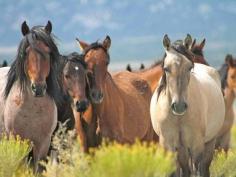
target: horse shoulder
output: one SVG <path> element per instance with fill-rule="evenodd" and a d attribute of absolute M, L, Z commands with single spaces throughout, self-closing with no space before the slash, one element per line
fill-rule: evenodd
<path fill-rule="evenodd" d="M 210 139 L 214 138 L 221 128 L 223 124 L 225 112 L 225 107 L 223 95 L 221 91 L 219 75 L 215 72 L 216 70 L 210 67 L 202 65 L 203 66 L 198 67 L 196 71 L 196 67 L 192 76 L 192 78 L 196 78 L 191 80 L 194 81 L 198 86 L 198 90 L 195 89 L 192 94 L 193 95 L 192 99 L 195 99 L 195 103 L 199 98 L 201 104 L 195 106 L 201 107 L 201 112 L 205 113 L 204 114 L 204 117 L 206 129 L 205 141 L 212 140 Z"/>
<path fill-rule="evenodd" d="M 137 74 L 126 72 L 121 72 L 114 75 L 113 76 L 114 80 L 118 87 L 119 87 L 120 91 L 119 93 L 123 103 L 124 107 L 124 117 L 122 117 L 124 133 L 126 139 L 130 141 L 134 141 L 135 137 L 142 138 L 144 137 L 151 127 L 151 122 L 150 118 L 149 109 L 151 97 L 151 91 L 149 86 L 147 82 L 139 77 Z"/>

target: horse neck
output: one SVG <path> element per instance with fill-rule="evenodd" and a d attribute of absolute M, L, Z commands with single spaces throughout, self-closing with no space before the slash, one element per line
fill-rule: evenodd
<path fill-rule="evenodd" d="M 224 91 L 225 96 L 223 97 L 225 97 L 225 101 L 226 107 L 227 108 L 232 106 L 235 98 L 235 95 L 234 90 L 227 87 L 226 87 Z"/>
<path fill-rule="evenodd" d="M 99 105 L 95 106 L 97 116 L 98 116 L 99 127 L 101 127 L 101 131 L 109 131 L 107 130 L 112 131 L 111 132 L 115 130 L 110 130 L 113 128 L 109 126 L 112 124 L 114 124 L 114 122 L 117 122 L 117 125 L 120 121 L 119 110 L 121 109 L 123 105 L 121 99 L 121 90 L 120 90 L 110 74 L 111 73 L 107 73 L 104 83 L 103 88 L 104 97 L 103 101 Z"/>
<path fill-rule="evenodd" d="M 208 65 L 209 65 L 206 61 L 204 57 L 203 56 L 199 56 L 195 55 L 194 62 L 197 63 Z"/>
<path fill-rule="evenodd" d="M 156 65 L 158 66 L 155 66 L 140 73 L 141 77 L 147 81 L 151 87 L 152 93 L 156 88 L 157 84 L 161 77 L 163 72 L 162 69 L 161 65 Z"/>

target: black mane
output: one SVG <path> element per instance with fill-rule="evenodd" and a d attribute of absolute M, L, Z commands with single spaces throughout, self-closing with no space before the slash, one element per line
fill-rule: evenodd
<path fill-rule="evenodd" d="M 29 45 L 30 46 L 35 50 L 42 55 L 44 55 L 42 51 L 40 49 L 36 48 L 34 43 L 37 39 L 45 43 L 50 49 L 50 71 L 49 75 L 46 80 L 47 86 L 47 94 L 57 103 L 59 103 L 61 99 L 60 94 L 60 85 L 61 87 L 60 79 L 58 73 L 58 67 L 60 58 L 59 57 L 59 52 L 54 40 L 54 37 L 51 33 L 50 35 L 45 31 L 43 26 L 34 26 L 30 31 L 30 33 L 25 36 L 24 37 L 21 41 L 18 48 L 16 57 L 13 63 L 12 64 L 7 77 L 7 83 L 5 88 L 4 95 L 5 99 L 7 98 L 9 94 L 12 87 L 16 81 L 19 81 L 21 92 L 25 91 L 27 84 L 28 80 L 28 76 L 26 74 L 24 69 L 26 57 L 26 49 Z"/>
<path fill-rule="evenodd" d="M 193 60 L 192 59 L 194 56 L 191 51 L 188 50 L 185 45 L 184 45 L 182 40 L 178 40 L 174 42 L 170 47 L 170 48 L 183 55 L 189 60 L 193 63 Z M 160 94 L 166 87 L 166 74 L 163 70 L 163 73 L 160 84 L 157 90 L 157 99 L 158 99 Z M 162 65 L 162 69 L 164 67 L 164 63 L 166 56 L 166 52 L 165 55 L 163 57 L 161 65 Z"/>

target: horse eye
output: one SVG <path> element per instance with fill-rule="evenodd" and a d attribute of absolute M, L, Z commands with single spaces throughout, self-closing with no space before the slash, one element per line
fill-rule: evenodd
<path fill-rule="evenodd" d="M 231 79 L 235 79 L 235 76 L 233 75 L 232 74 Z"/>
<path fill-rule="evenodd" d="M 170 69 L 166 67 L 164 69 L 165 72 L 170 73 Z"/>
<path fill-rule="evenodd" d="M 71 78 L 70 77 L 70 75 L 66 74 L 65 77 L 67 79 Z"/>

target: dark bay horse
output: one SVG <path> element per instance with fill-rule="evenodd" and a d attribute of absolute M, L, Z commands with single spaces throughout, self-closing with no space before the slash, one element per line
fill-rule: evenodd
<path fill-rule="evenodd" d="M 236 59 L 234 59 L 232 55 L 227 55 L 225 59 L 225 63 L 222 66 L 219 71 L 221 78 L 222 89 L 224 93 L 225 105 L 225 111 L 226 109 L 225 115 L 225 119 L 224 124 L 221 130 L 218 135 L 217 141 L 216 142 L 216 146 L 218 149 L 222 149 L 227 152 L 230 146 L 231 130 L 232 127 L 234 122 L 234 115 L 233 104 L 235 99 L 236 91 Z"/>
<path fill-rule="evenodd" d="M 200 44 L 196 44 L 196 40 L 195 38 L 191 46 L 191 51 L 195 54 L 195 58 L 194 56 L 193 60 L 195 63 L 199 63 L 204 64 L 209 66 L 209 65 L 205 58 L 204 57 L 203 49 L 205 45 L 205 41 L 206 41 L 204 38 Z"/>
<path fill-rule="evenodd" d="M 30 30 L 26 22 L 22 23 L 21 29 L 23 36 L 19 46 L 17 55 L 11 67 L 0 68 L 1 75 L 0 80 L 1 87 L 0 94 L 0 103 L 1 109 L 0 114 L 2 131 L 6 131 L 7 134 L 19 135 L 22 139 L 29 139 L 33 144 L 33 150 L 34 168 L 37 172 L 38 161 L 47 155 L 51 139 L 52 134 L 56 126 L 57 120 L 57 112 L 56 103 L 60 103 L 60 87 L 58 73 L 59 53 L 52 34 L 51 35 L 52 25 L 49 20 L 46 26 L 35 26 Z"/>
<path fill-rule="evenodd" d="M 93 102 L 98 121 L 98 131 L 102 137 L 108 138 L 111 140 L 115 140 L 121 143 L 134 143 L 136 138 L 143 140 L 149 141 L 153 140 L 153 130 L 151 126 L 149 111 L 149 107 L 151 95 L 151 91 L 147 82 L 142 79 L 137 74 L 128 72 L 127 71 L 121 72 L 111 75 L 107 70 L 110 60 L 108 51 L 112 42 L 108 35 L 102 43 L 97 42 L 89 44 L 79 40 L 79 44 L 83 50 L 88 69 L 94 75 L 99 91 L 91 92 L 91 99 Z"/>
<path fill-rule="evenodd" d="M 64 122 L 68 117 L 70 122 L 68 125 L 70 130 L 74 124 L 75 125 L 76 131 L 80 141 L 81 145 L 84 152 L 88 152 L 88 147 L 94 147 L 98 145 L 98 137 L 96 133 L 97 124 L 96 119 L 94 116 L 92 106 L 89 100 L 90 94 L 89 96 L 90 90 L 94 89 L 94 79 L 91 73 L 87 69 L 87 65 L 84 60 L 84 56 L 74 52 L 65 56 L 61 56 L 61 64 L 60 69 L 62 76 L 61 75 L 62 82 L 62 86 L 64 98 L 64 103 L 61 107 L 61 112 L 66 113 L 58 117 L 61 122 Z"/>

